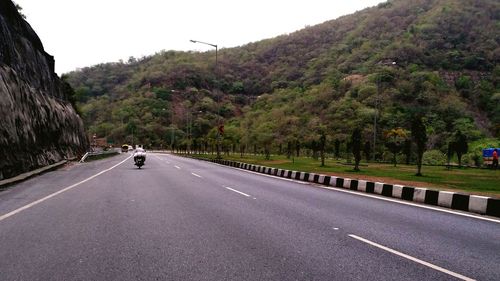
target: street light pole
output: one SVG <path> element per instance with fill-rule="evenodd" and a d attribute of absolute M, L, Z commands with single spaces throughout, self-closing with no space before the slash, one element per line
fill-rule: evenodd
<path fill-rule="evenodd" d="M 221 158 L 220 149 L 221 135 L 219 131 L 219 126 L 223 125 L 222 124 L 220 114 L 220 106 L 221 108 L 220 101 L 220 96 L 218 92 L 218 90 L 217 93 L 217 99 L 218 111 L 217 116 L 218 114 L 217 127 L 217 146 L 216 144 L 217 152 L 217 158 L 219 159 Z M 215 52 L 216 56 L 215 61 L 215 67 L 216 85 L 216 89 L 217 91 L 218 89 L 218 81 L 219 77 L 218 64 L 218 45 L 204 42 L 196 40 L 190 40 L 190 42 L 203 44 L 211 46 L 215 48 Z"/>

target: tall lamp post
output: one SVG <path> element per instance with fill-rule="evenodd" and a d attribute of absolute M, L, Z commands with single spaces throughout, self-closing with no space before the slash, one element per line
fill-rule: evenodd
<path fill-rule="evenodd" d="M 220 97 L 218 92 L 217 94 L 217 101 L 218 111 L 217 116 L 218 114 L 217 127 L 217 147 L 216 145 L 217 151 L 217 158 L 219 159 L 221 158 L 220 151 L 220 144 L 221 134 L 219 129 L 222 124 L 220 117 Z M 216 88 L 218 91 L 218 45 L 204 42 L 196 40 L 190 40 L 190 42 L 203 44 L 214 47 L 216 52 L 215 68 L 216 82 Z"/>

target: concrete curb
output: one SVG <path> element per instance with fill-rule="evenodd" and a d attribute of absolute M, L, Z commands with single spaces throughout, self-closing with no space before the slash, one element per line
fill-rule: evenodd
<path fill-rule="evenodd" d="M 500 217 L 500 199 L 495 198 L 444 191 L 439 191 L 425 188 L 421 188 L 360 180 L 310 173 L 273 168 L 244 163 L 235 161 L 219 159 L 207 159 L 193 158 L 195 159 L 208 161 L 224 165 L 285 178 L 308 182 L 317 183 L 322 185 L 380 195 L 383 196 L 430 205 L 496 217 Z"/>
<path fill-rule="evenodd" d="M 63 160 L 59 162 L 40 168 L 35 170 L 18 175 L 14 177 L 3 180 L 0 181 L 0 190 L 6 188 L 6 187 L 22 181 L 26 180 L 30 178 L 41 174 L 49 171 L 54 170 L 70 161 L 71 159 L 69 160 Z"/>

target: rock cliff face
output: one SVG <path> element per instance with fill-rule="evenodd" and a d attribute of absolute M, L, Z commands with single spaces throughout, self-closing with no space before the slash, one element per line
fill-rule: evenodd
<path fill-rule="evenodd" d="M 44 51 L 42 43 L 31 27 L 19 14 L 13 3 L 9 0 L 0 0 L 0 179 L 6 178 L 80 154 L 84 152 L 87 142 L 82 121 L 69 101 L 70 89 L 54 72 L 54 58 Z"/>

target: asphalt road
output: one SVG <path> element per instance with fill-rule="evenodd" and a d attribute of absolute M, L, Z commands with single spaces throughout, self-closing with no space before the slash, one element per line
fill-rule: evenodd
<path fill-rule="evenodd" d="M 108 159 L 74 165 L 28 180 L 0 193 L 0 280 L 320 280 L 470 280 L 500 280 L 500 221 L 486 220 L 382 200 L 353 193 L 324 189 L 317 186 L 257 174 L 205 162 L 161 154 L 150 154 L 143 169 L 135 169 L 128 153 Z"/>

